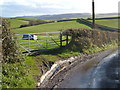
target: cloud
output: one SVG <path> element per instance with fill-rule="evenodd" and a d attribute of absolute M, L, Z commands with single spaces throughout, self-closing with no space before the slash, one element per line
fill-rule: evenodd
<path fill-rule="evenodd" d="M 3 5 L 7 3 L 15 3 L 19 5 L 25 5 L 26 6 L 31 5 L 44 4 L 48 4 L 46 3 L 53 4 L 57 4 L 63 1 L 64 0 L 1 0 L 0 5 Z"/>
<path fill-rule="evenodd" d="M 43 8 L 50 8 L 63 9 L 70 9 L 70 7 L 68 7 L 60 5 L 44 5 L 40 7 Z"/>
<path fill-rule="evenodd" d="M 10 4 L 12 7 L 12 4 L 20 5 L 25 6 L 30 6 L 34 8 L 38 7 L 37 6 L 36 4 L 38 4 L 33 1 L 35 0 L 2 0 L 0 4 L 1 5 L 6 5 Z"/>
<path fill-rule="evenodd" d="M 34 14 L 32 15 L 38 14 L 36 15 L 41 14 L 39 15 L 44 14 L 50 14 L 65 13 L 65 12 L 68 13 L 85 13 L 83 12 L 91 13 L 92 9 L 91 10 L 92 6 L 91 4 L 92 0 L 1 0 L 0 5 L 0 9 L 1 7 L 3 11 L 4 11 L 2 15 L 3 16 L 12 16 L 23 15 L 21 14 L 26 15 L 30 15 Z M 95 0 L 95 6 L 96 10 L 95 8 L 96 13 L 100 13 L 117 12 L 118 10 L 118 1 L 120 0 Z"/>
<path fill-rule="evenodd" d="M 59 3 L 63 1 L 61 0 L 5 0 L 1 3 L 3 14 L 2 12 L 2 16 L 11 16 L 26 15 L 36 15 L 51 14 L 58 13 L 63 12 L 63 13 L 70 10 L 67 9 L 71 9 L 69 7 L 64 5 L 65 4 L 61 4 Z M 64 10 L 65 9 L 67 10 Z"/>
<path fill-rule="evenodd" d="M 51 8 L 49 7 L 44 7 L 40 6 L 36 8 L 38 9 L 31 7 L 25 6 L 18 4 L 20 5 L 13 3 L 15 4 L 11 3 L 8 3 L 10 4 L 4 5 L 2 7 L 3 11 L 1 16 L 8 17 L 21 16 L 25 16 L 30 15 L 28 16 L 33 15 L 31 16 L 35 15 L 39 15 L 52 14 L 58 14 L 62 12 L 63 13 L 67 12 L 71 12 L 71 9 L 64 10 L 64 8 L 57 6 L 58 8 L 55 8 L 56 6 L 51 6 Z"/>

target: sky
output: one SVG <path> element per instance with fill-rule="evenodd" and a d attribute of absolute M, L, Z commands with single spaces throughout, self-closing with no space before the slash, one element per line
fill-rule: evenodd
<path fill-rule="evenodd" d="M 9 17 L 24 16 L 28 16 L 45 15 L 49 15 L 47 14 L 51 15 L 56 14 L 73 13 L 91 13 L 92 11 L 92 0 L 0 0 L 0 16 L 5 17 Z M 117 13 L 118 11 L 118 3 L 120 0 L 94 0 L 95 2 L 95 12 L 96 14 L 101 13 Z"/>

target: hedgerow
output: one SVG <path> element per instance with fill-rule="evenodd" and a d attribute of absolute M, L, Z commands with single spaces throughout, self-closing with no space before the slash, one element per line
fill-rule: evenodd
<path fill-rule="evenodd" d="M 72 38 L 68 46 L 70 48 L 68 49 L 74 50 L 78 50 L 82 52 L 83 50 L 91 48 L 95 46 L 101 47 L 105 45 L 106 44 L 108 44 L 114 42 L 118 43 L 118 34 L 120 33 L 114 32 L 102 31 L 98 30 L 84 29 L 69 29 L 65 31 L 64 30 L 63 35 L 67 35 L 72 37 Z"/>
<path fill-rule="evenodd" d="M 35 82 L 34 82 L 33 78 L 29 75 L 28 74 L 29 71 L 27 67 L 24 63 L 25 59 L 24 61 L 24 56 L 22 54 L 19 49 L 19 47 L 16 42 L 16 40 L 13 33 L 11 31 L 10 24 L 8 19 L 3 19 L 2 22 L 2 52 L 3 56 L 2 63 L 2 87 L 5 88 L 14 88 L 31 87 L 31 88 L 34 87 Z"/>

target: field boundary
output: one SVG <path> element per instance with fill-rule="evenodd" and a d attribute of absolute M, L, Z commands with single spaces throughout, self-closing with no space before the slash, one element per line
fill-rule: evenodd
<path fill-rule="evenodd" d="M 33 40 L 27 39 L 29 40 L 23 40 L 22 37 L 24 34 L 16 34 L 17 37 L 21 37 L 17 39 L 19 40 L 17 40 L 19 45 L 22 49 L 23 54 L 24 53 L 27 52 L 25 53 L 30 53 L 34 51 L 40 51 L 52 49 L 66 46 L 67 45 L 68 45 L 70 38 L 69 40 L 68 35 L 63 35 L 62 32 L 45 32 L 41 33 L 26 33 L 29 34 L 38 36 L 38 40 Z"/>
<path fill-rule="evenodd" d="M 98 29 L 106 31 L 116 32 L 120 32 L 120 29 L 114 28 L 109 27 L 107 26 L 96 24 L 95 23 L 95 28 Z M 84 19 L 78 19 L 77 22 L 82 23 L 89 26 L 89 27 L 93 28 L 93 26 L 92 22 L 89 21 Z"/>
<path fill-rule="evenodd" d="M 110 19 L 120 19 L 120 17 L 105 17 L 103 18 L 95 18 L 95 20 L 99 20 Z M 90 18 L 86 19 L 89 20 L 93 20 Z"/>

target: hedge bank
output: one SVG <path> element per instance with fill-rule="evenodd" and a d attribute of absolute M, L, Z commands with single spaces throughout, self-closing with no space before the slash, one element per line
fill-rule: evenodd
<path fill-rule="evenodd" d="M 114 43 L 118 43 L 118 35 L 120 35 L 120 33 L 116 32 L 100 31 L 100 30 L 84 29 L 69 29 L 65 31 L 64 30 L 63 35 L 67 35 L 72 37 L 71 41 L 70 42 L 67 47 L 72 50 L 76 51 L 80 50 L 78 51 L 83 51 L 83 49 L 88 49 L 96 46 L 98 47 L 102 47 L 107 44 Z"/>

